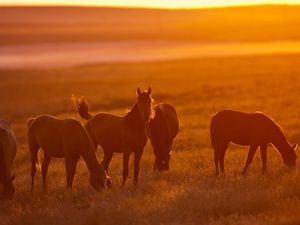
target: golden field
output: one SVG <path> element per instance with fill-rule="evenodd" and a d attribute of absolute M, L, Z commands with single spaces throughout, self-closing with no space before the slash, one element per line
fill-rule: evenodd
<path fill-rule="evenodd" d="M 210 119 L 213 114 L 222 109 L 232 109 L 250 112 L 262 111 L 279 123 L 290 142 L 300 144 L 300 76 L 300 54 L 274 54 L 227 57 L 212 57 L 197 59 L 182 59 L 158 62 L 104 63 L 76 66 L 71 68 L 0 70 L 0 117 L 10 121 L 18 139 L 18 152 L 13 165 L 13 171 L 16 175 L 16 194 L 13 200 L 0 202 L 0 224 L 82 224 L 86 225 L 101 224 L 147 225 L 158 224 L 175 225 L 179 224 L 236 225 L 260 224 L 281 225 L 296 225 L 300 223 L 300 170 L 290 174 L 286 169 L 279 154 L 271 145 L 268 149 L 268 175 L 261 175 L 260 155 L 258 151 L 245 177 L 240 177 L 249 149 L 231 145 L 227 152 L 225 162 L 226 175 L 222 177 L 214 177 L 213 151 L 210 144 L 209 129 Z M 28 118 L 43 114 L 49 114 L 64 118 L 73 117 L 79 119 L 70 99 L 72 94 L 87 96 L 92 114 L 102 111 L 123 115 L 135 103 L 137 86 L 145 89 L 152 86 L 152 96 L 156 102 L 164 102 L 172 104 L 177 110 L 180 121 L 180 131 L 174 142 L 169 172 L 159 174 L 152 171 L 154 156 L 148 141 L 141 161 L 140 182 L 139 187 L 134 187 L 132 161 L 130 161 L 130 175 L 126 186 L 121 189 L 122 173 L 122 158 L 120 154 L 115 154 L 110 165 L 110 173 L 114 188 L 99 193 L 95 192 L 89 184 L 89 175 L 82 158 L 78 165 L 72 193 L 66 192 L 64 161 L 60 159 L 53 159 L 50 164 L 48 175 L 48 194 L 42 194 L 41 173 L 37 173 L 34 193 L 30 193 L 30 162 L 26 136 Z M 6 38 L 0 38 L 2 46 L 12 44 L 11 33 L 4 31 L 3 24 L 0 31 L 8 34 Z M 276 30 L 280 35 L 273 39 L 280 40 L 282 35 L 290 35 L 297 39 L 300 31 L 291 29 L 290 33 L 283 34 L 283 30 Z M 58 36 L 62 33 L 56 30 L 57 35 L 49 36 L 51 42 L 58 38 L 62 41 L 77 41 Z M 33 44 L 42 40 L 39 35 L 33 35 Z M 98 147 L 97 154 L 98 159 L 102 160 L 102 150 Z M 23 41 L 30 44 L 29 35 L 25 35 Z M 16 36 L 18 45 L 22 42 L 20 36 Z M 292 27 L 300 21 L 298 17 L 293 22 Z M 265 39 L 256 32 L 258 39 Z M 271 40 L 270 34 L 264 34 Z M 243 33 L 245 42 L 247 35 Z M 235 41 L 239 38 L 232 36 Z"/>
<path fill-rule="evenodd" d="M 299 73 L 300 69 L 298 65 L 300 56 L 291 55 L 287 56 L 270 56 L 209 59 L 155 63 L 90 65 L 69 69 L 41 71 L 1 71 L 1 115 L 11 121 L 19 142 L 19 147 L 14 166 L 17 192 L 14 200 L 1 203 L 1 223 L 6 224 L 185 224 L 299 224 L 300 194 L 299 172 L 293 174 L 287 173 L 280 157 L 276 150 L 269 147 L 268 162 L 269 172 L 267 176 L 262 176 L 259 154 L 257 154 L 246 178 L 240 176 L 248 149 L 231 146 L 227 153 L 225 165 L 227 173 L 225 177 L 216 178 L 214 174 L 213 157 L 209 136 L 209 124 L 211 115 L 219 110 L 227 108 L 252 112 L 257 110 L 265 112 L 279 122 L 291 142 L 300 143 L 300 131 L 299 126 L 300 104 L 297 100 L 300 93 Z M 133 185 L 132 172 L 126 187 L 121 189 L 122 164 L 120 155 L 114 155 L 110 169 L 114 188 L 97 194 L 89 185 L 87 170 L 82 160 L 78 166 L 72 195 L 67 193 L 65 187 L 65 174 L 63 160 L 53 160 L 50 165 L 48 178 L 49 192 L 46 196 L 42 194 L 40 173 L 38 173 L 35 193 L 30 194 L 30 164 L 26 138 L 26 123 L 28 118 L 41 114 L 50 114 L 62 117 L 78 117 L 70 101 L 71 94 L 83 95 L 88 98 L 92 112 L 105 111 L 122 114 L 135 102 L 135 90 L 137 86 L 143 87 L 152 86 L 155 102 L 168 102 L 177 108 L 181 124 L 180 132 L 174 143 L 170 172 L 155 175 L 152 171 L 153 157 L 151 146 L 147 143 L 141 164 L 140 184 L 136 189 Z M 102 159 L 102 150 L 97 150 L 98 159 Z"/>

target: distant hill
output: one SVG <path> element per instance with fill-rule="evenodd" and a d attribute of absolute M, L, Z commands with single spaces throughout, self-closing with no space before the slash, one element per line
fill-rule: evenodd
<path fill-rule="evenodd" d="M 86 7 L 0 7 L 0 45 L 11 44 L 62 42 L 102 41 L 117 40 L 146 40 L 211 41 L 250 41 L 283 40 L 300 40 L 300 6 L 270 5 L 264 6 L 254 6 L 188 10 L 173 10 L 151 9 L 127 8 L 96 8 Z"/>

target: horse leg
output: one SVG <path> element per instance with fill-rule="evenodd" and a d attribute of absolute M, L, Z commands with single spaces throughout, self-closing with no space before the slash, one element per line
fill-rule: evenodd
<path fill-rule="evenodd" d="M 42 169 L 42 173 L 43 187 L 44 192 L 48 191 L 47 190 L 46 182 L 46 178 L 48 170 L 48 167 L 51 160 L 51 156 L 50 156 L 46 154 L 44 154 L 44 158 L 43 163 L 41 169 Z"/>
<path fill-rule="evenodd" d="M 260 148 L 261 155 L 262 165 L 262 174 L 265 174 L 267 171 L 267 165 L 266 167 L 267 159 L 267 144 L 263 144 L 265 145 L 261 145 Z"/>
<path fill-rule="evenodd" d="M 104 152 L 104 155 L 102 163 L 103 163 L 104 167 L 104 169 L 108 175 L 108 168 L 113 155 L 113 152 Z"/>
<path fill-rule="evenodd" d="M 138 181 L 139 171 L 140 162 L 143 152 L 143 150 L 139 150 L 141 151 L 136 151 L 134 155 L 134 185 L 138 185 Z"/>
<path fill-rule="evenodd" d="M 109 165 L 113 155 L 113 152 L 104 152 L 104 157 L 102 162 L 104 167 L 104 169 L 107 175 L 109 176 L 108 169 Z M 112 184 L 110 179 L 107 179 L 106 184 L 108 188 L 112 188 Z"/>
<path fill-rule="evenodd" d="M 72 186 L 75 173 L 76 169 L 76 166 L 80 156 L 70 155 L 65 157 L 66 176 L 67 184 L 67 189 L 72 189 Z"/>
<path fill-rule="evenodd" d="M 217 149 L 215 149 L 214 152 L 214 156 L 215 170 L 216 170 L 215 175 L 218 176 L 219 174 L 219 154 L 217 153 L 219 153 Z"/>
<path fill-rule="evenodd" d="M 250 145 L 250 146 L 247 158 L 244 169 L 242 173 L 242 175 L 245 175 L 248 168 L 248 167 L 252 161 L 255 153 L 258 146 L 256 145 Z"/>
<path fill-rule="evenodd" d="M 130 153 L 124 152 L 123 155 L 123 182 L 122 186 L 125 186 L 127 177 L 128 175 L 128 165 L 129 161 Z"/>
<path fill-rule="evenodd" d="M 29 139 L 29 149 L 31 156 L 31 179 L 32 177 L 31 186 L 31 192 L 33 192 L 34 188 L 34 182 L 36 171 L 36 166 L 38 159 L 38 152 L 39 148 L 38 144 L 36 144 L 32 143 Z"/>
<path fill-rule="evenodd" d="M 220 170 L 223 175 L 225 174 L 224 169 L 224 161 L 225 155 L 228 145 L 229 144 L 225 144 L 219 148 L 219 160 Z"/>

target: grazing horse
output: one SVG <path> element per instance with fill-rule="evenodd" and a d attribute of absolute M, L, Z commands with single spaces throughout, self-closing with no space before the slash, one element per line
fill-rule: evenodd
<path fill-rule="evenodd" d="M 147 141 L 146 128 L 152 112 L 152 108 L 151 87 L 148 91 L 142 92 L 138 87 L 137 92 L 137 101 L 129 112 L 124 116 L 118 116 L 106 113 L 99 113 L 93 116 L 88 111 L 88 105 L 84 98 L 80 98 L 72 97 L 78 112 L 82 118 L 88 120 L 85 126 L 96 148 L 100 144 L 104 152 L 103 162 L 105 171 L 108 173 L 108 168 L 114 152 L 119 153 L 123 153 L 123 186 L 125 185 L 128 174 L 128 165 L 130 154 L 134 151 L 134 184 L 138 185 L 139 167 L 140 161 L 142 156 L 144 147 Z"/>
<path fill-rule="evenodd" d="M 225 110 L 219 112 L 212 117 L 210 127 L 211 141 L 214 151 L 214 158 L 217 176 L 219 172 L 219 166 L 222 173 L 224 173 L 224 159 L 226 150 L 230 142 L 243 146 L 250 146 L 245 166 L 242 174 L 245 175 L 248 167 L 252 160 L 257 148 L 260 147 L 262 166 L 262 171 L 264 174 L 267 170 L 266 164 L 267 160 L 267 147 L 269 143 L 274 145 L 281 155 L 286 166 L 293 168 L 296 166 L 296 157 L 295 150 L 297 145 L 291 146 L 287 141 L 280 127 L 271 119 L 262 113 L 246 113 L 229 110 Z"/>
<path fill-rule="evenodd" d="M 154 108 L 155 114 L 154 118 L 150 119 L 149 130 L 149 136 L 155 155 L 154 172 L 157 168 L 158 171 L 165 171 L 169 170 L 169 164 L 171 149 L 172 143 L 173 145 L 173 140 L 176 136 L 178 132 L 179 128 L 179 122 L 177 114 L 174 108 L 170 104 L 161 103 Z"/>
<path fill-rule="evenodd" d="M 44 153 L 44 160 L 41 168 L 42 172 L 43 188 L 46 192 L 46 178 L 49 164 L 52 157 L 59 158 L 65 158 L 65 162 L 67 186 L 68 190 L 72 188 L 73 179 L 75 174 L 76 166 L 81 155 L 84 159 L 90 174 L 90 183 L 94 189 L 98 191 L 105 188 L 106 180 L 110 178 L 106 174 L 103 167 L 99 163 L 96 157 L 94 146 L 89 137 L 88 134 L 80 122 L 74 119 L 59 119 L 52 116 L 44 115 L 29 119 L 28 124 L 28 141 L 31 158 L 31 170 L 32 182 L 31 189 L 33 192 L 34 184 L 34 179 L 36 171 L 36 165 L 38 162 L 38 152 L 41 147 Z"/>
<path fill-rule="evenodd" d="M 2 184 L 4 188 L 1 194 L 1 197 L 5 198 L 9 198 L 14 196 L 15 190 L 13 183 L 12 183 L 15 178 L 15 177 L 14 173 L 12 176 L 11 171 L 11 167 L 17 151 L 17 143 L 16 138 L 11 128 L 11 127 L 7 121 L 0 119 L 0 183 Z"/>

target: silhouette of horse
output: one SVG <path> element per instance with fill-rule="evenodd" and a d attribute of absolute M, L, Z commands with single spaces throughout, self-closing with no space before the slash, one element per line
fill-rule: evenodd
<path fill-rule="evenodd" d="M 154 109 L 155 111 L 155 115 L 153 119 L 150 119 L 149 130 L 149 136 L 155 155 L 154 172 L 157 168 L 158 171 L 169 170 L 169 163 L 172 143 L 178 132 L 179 128 L 179 121 L 175 109 L 169 104 L 162 103 L 157 105 Z"/>
<path fill-rule="evenodd" d="M 15 190 L 13 183 L 12 183 L 15 178 L 15 174 L 11 175 L 11 169 L 13 161 L 16 155 L 17 149 L 17 143 L 16 138 L 11 128 L 11 127 L 7 121 L 0 119 L 0 182 L 3 186 L 4 188 L 1 194 L 3 198 L 10 198 L 14 196 Z"/>
<path fill-rule="evenodd" d="M 214 151 L 214 158 L 217 176 L 219 173 L 219 166 L 222 173 L 224 173 L 224 161 L 225 153 L 229 143 L 232 142 L 239 145 L 246 146 L 250 146 L 245 166 L 242 174 L 245 175 L 248 167 L 252 160 L 257 148 L 260 147 L 262 163 L 262 171 L 264 174 L 267 170 L 266 161 L 267 163 L 267 147 L 269 143 L 272 143 L 280 153 L 286 166 L 293 168 L 296 166 L 296 157 L 295 150 L 298 146 L 296 145 L 291 146 L 287 141 L 280 127 L 271 119 L 262 113 L 246 113 L 229 110 L 225 110 L 219 112 L 212 117 L 210 127 L 211 141 Z"/>
<path fill-rule="evenodd" d="M 152 111 L 151 87 L 148 91 L 142 92 L 138 87 L 137 92 L 137 101 L 129 112 L 124 116 L 118 116 L 106 113 L 99 113 L 93 116 L 88 111 L 88 104 L 84 98 L 77 98 L 73 96 L 73 100 L 78 112 L 82 118 L 88 120 L 85 126 L 96 148 L 99 144 L 104 152 L 103 162 L 105 171 L 108 173 L 108 168 L 114 152 L 119 153 L 123 153 L 123 186 L 125 185 L 128 174 L 128 163 L 131 152 L 134 152 L 134 184 L 138 185 L 139 167 L 140 161 L 142 156 L 144 147 L 147 141 L 146 129 L 146 125 L 149 121 Z"/>
<path fill-rule="evenodd" d="M 94 189 L 98 191 L 105 188 L 106 179 L 110 179 L 105 172 L 103 166 L 98 163 L 96 156 L 94 146 L 89 137 L 88 134 L 80 122 L 74 119 L 59 119 L 52 116 L 44 115 L 29 119 L 28 124 L 28 141 L 31 158 L 31 170 L 32 182 L 31 189 L 33 192 L 34 186 L 34 179 L 36 171 L 36 165 L 39 161 L 38 156 L 38 151 L 40 147 L 44 153 L 44 158 L 41 169 L 42 169 L 43 188 L 46 192 L 46 178 L 49 164 L 52 157 L 61 158 L 65 158 L 65 162 L 67 186 L 68 190 L 72 188 L 73 179 L 75 174 L 77 163 L 81 155 L 84 159 L 90 174 L 90 183 Z"/>

